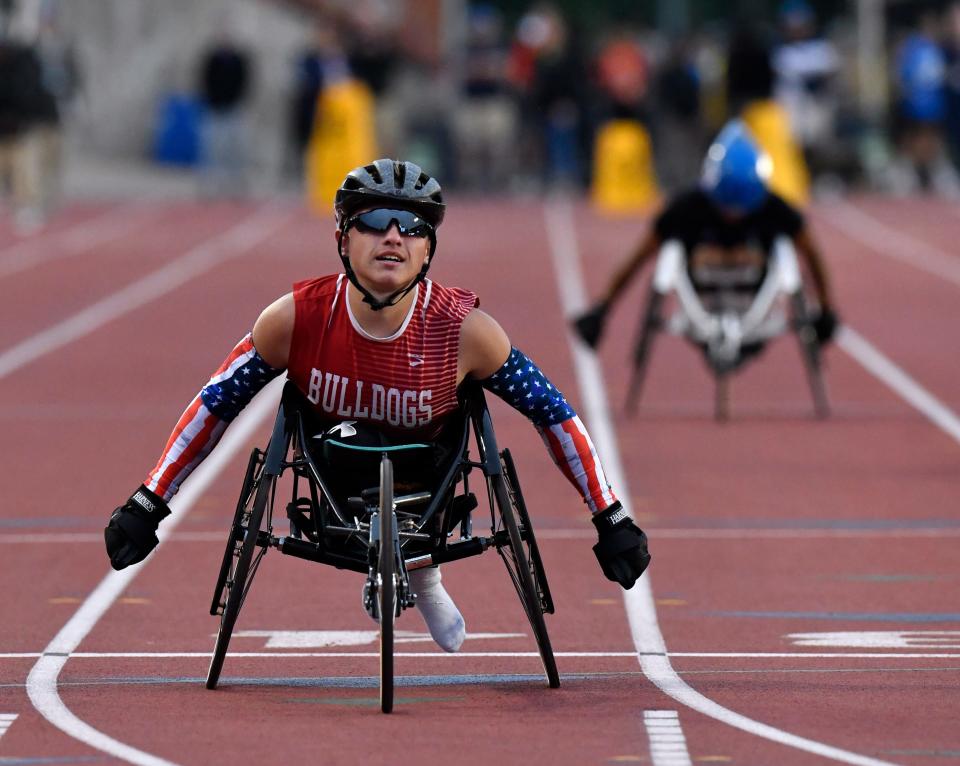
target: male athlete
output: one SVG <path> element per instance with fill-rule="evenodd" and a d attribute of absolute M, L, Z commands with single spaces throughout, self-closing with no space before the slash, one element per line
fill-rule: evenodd
<path fill-rule="evenodd" d="M 676 195 L 657 216 L 650 231 L 643 237 L 628 260 L 616 271 L 604 296 L 587 312 L 574 320 L 574 328 L 591 348 L 598 344 L 611 306 L 643 264 L 655 256 L 666 241 L 675 240 L 683 245 L 691 273 L 699 267 L 755 266 L 762 271 L 775 241 L 782 236 L 789 238 L 809 269 L 819 304 L 819 311 L 813 323 L 820 343 L 825 344 L 832 338 L 837 322 L 823 260 L 801 212 L 766 187 L 769 160 L 760 151 L 742 122 L 734 119 L 725 126 L 708 150 L 699 186 Z"/>
<path fill-rule="evenodd" d="M 606 578 L 630 589 L 649 563 L 646 537 L 625 512 L 608 483 L 588 433 L 575 412 L 530 358 L 512 346 L 500 324 L 478 308 L 478 297 L 466 290 L 444 287 L 425 277 L 437 247 L 436 232 L 446 211 L 439 183 L 412 163 L 382 159 L 349 172 L 336 195 L 337 244 L 344 272 L 297 283 L 292 291 L 269 305 L 181 416 L 156 466 L 124 505 L 114 511 L 104 534 L 112 566 L 117 570 L 142 561 L 158 543 L 156 532 L 160 521 L 170 513 L 167 502 L 218 441 L 225 429 L 261 388 L 283 371 L 322 415 L 335 421 L 348 417 L 410 440 L 433 439 L 457 408 L 457 387 L 469 376 L 532 420 L 560 469 L 581 494 L 600 536 L 594 550 Z M 438 567 L 410 572 L 418 607 L 434 639 L 445 651 L 457 651 L 465 636 L 464 619 L 440 582 Z"/>

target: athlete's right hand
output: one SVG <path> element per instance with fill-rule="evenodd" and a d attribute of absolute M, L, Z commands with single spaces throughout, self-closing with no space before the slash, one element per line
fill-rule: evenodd
<path fill-rule="evenodd" d="M 577 333 L 590 348 L 596 348 L 602 334 L 609 306 L 607 302 L 600 302 L 588 311 L 573 320 L 573 324 Z"/>
<path fill-rule="evenodd" d="M 143 561 L 147 556 L 160 542 L 155 534 L 161 520 L 170 514 L 170 509 L 163 499 L 145 487 L 141 485 L 122 506 L 114 510 L 104 531 L 106 548 L 112 567 L 118 570 Z"/>
<path fill-rule="evenodd" d="M 592 518 L 600 539 L 593 549 L 604 574 L 609 580 L 619 583 L 623 588 L 629 590 L 650 564 L 651 557 L 648 551 L 646 535 L 634 522 L 623 508 L 620 502 L 616 501 L 613 505 L 595 514 Z"/>

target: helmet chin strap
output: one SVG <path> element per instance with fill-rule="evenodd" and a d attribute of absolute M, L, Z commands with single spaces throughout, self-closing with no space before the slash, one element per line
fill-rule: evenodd
<path fill-rule="evenodd" d="M 350 265 L 347 256 L 341 256 L 347 278 L 363 296 L 363 302 L 369 305 L 373 311 L 379 311 L 387 307 L 395 305 L 419 283 L 423 280 L 429 268 L 429 262 L 425 263 L 416 277 L 407 286 L 396 291 L 383 300 L 378 299 L 360 283 Z"/>
<path fill-rule="evenodd" d="M 342 251 L 342 236 L 338 243 L 338 253 L 343 265 L 347 278 L 363 296 L 363 302 L 369 305 L 373 311 L 380 311 L 397 303 L 405 296 L 419 283 L 423 280 L 431 264 L 436 245 L 436 238 L 431 232 L 430 239 L 430 255 L 425 261 L 416 277 L 406 286 L 392 293 L 383 300 L 378 299 L 360 283 L 349 263 L 349 259 Z"/>

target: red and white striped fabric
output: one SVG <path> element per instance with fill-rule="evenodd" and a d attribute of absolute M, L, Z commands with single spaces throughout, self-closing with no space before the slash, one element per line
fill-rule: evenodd
<path fill-rule="evenodd" d="M 578 416 L 574 416 L 554 425 L 544 426 L 536 426 L 554 461 L 573 486 L 577 488 L 593 514 L 604 510 L 617 501 L 606 477 L 592 441 L 586 429 Z"/>
<path fill-rule="evenodd" d="M 301 282 L 294 286 L 295 320 L 287 377 L 299 387 L 321 416 L 334 422 L 346 419 L 365 421 L 388 433 L 413 440 L 434 438 L 441 431 L 445 418 L 457 410 L 457 364 L 461 323 L 479 303 L 474 293 L 456 288 L 447 288 L 427 279 L 415 288 L 415 298 L 404 321 L 392 337 L 376 338 L 367 333 L 352 314 L 347 298 L 348 280 L 341 274 Z"/>
<path fill-rule="evenodd" d="M 165 500 L 169 500 L 177 491 L 182 482 L 216 445 L 232 419 L 245 403 L 224 403 L 220 384 L 228 380 L 241 368 L 259 357 L 253 345 L 251 335 L 247 334 L 234 348 L 208 382 L 183 413 L 170 436 L 157 464 L 151 471 L 144 483 L 147 488 L 159 495 Z M 255 388 L 249 391 L 248 402 L 259 388 Z"/>

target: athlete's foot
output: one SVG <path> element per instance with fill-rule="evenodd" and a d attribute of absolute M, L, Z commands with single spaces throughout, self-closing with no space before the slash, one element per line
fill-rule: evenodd
<path fill-rule="evenodd" d="M 426 624 L 433 639 L 445 652 L 457 652 L 465 639 L 465 623 L 460 611 L 442 585 L 439 567 L 429 567 L 411 571 L 409 575 L 411 590 L 417 595 L 416 606 Z"/>

